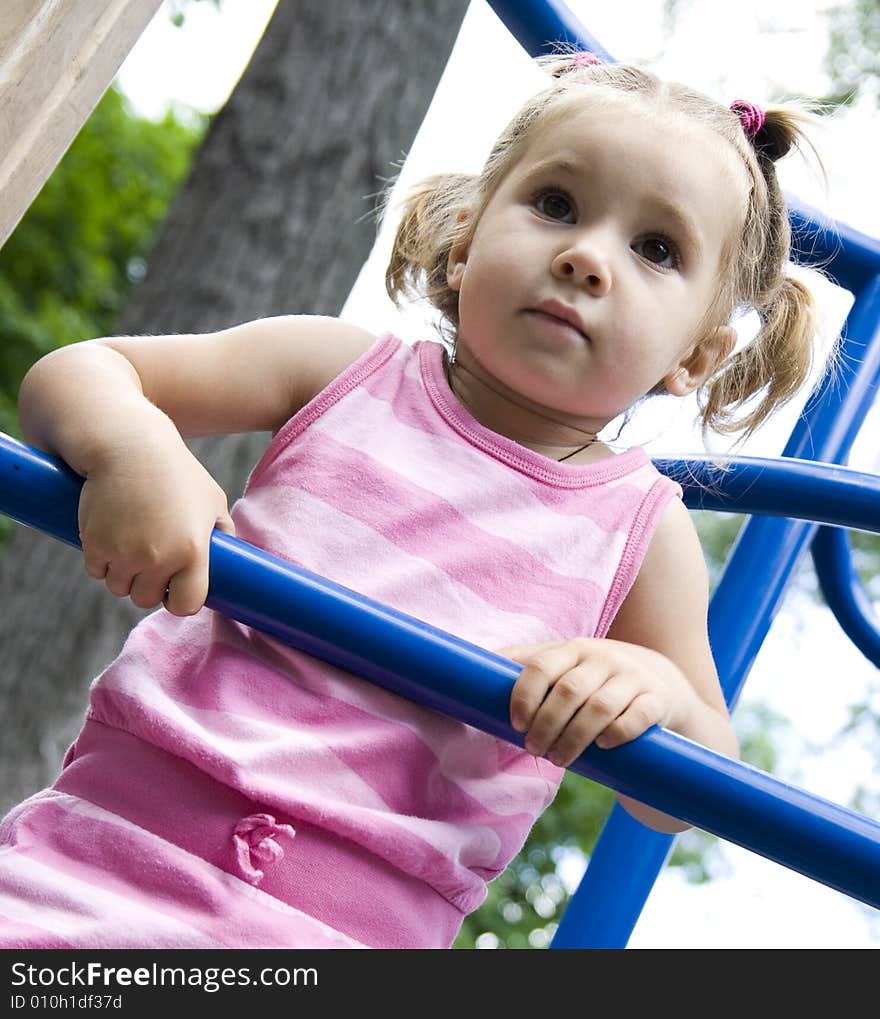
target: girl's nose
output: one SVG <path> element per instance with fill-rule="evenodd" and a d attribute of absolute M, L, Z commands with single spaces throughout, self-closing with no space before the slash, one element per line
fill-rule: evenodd
<path fill-rule="evenodd" d="M 612 276 L 610 263 L 595 239 L 581 239 L 560 252 L 554 257 L 551 267 L 554 276 L 586 287 L 593 296 L 602 296 L 609 291 L 612 283 Z"/>

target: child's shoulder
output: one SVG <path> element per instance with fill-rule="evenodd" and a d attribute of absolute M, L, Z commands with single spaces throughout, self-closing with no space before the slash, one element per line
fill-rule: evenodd
<path fill-rule="evenodd" d="M 291 370 L 295 373 L 297 400 L 306 403 L 372 347 L 379 339 L 375 334 L 359 326 L 331 316 L 307 315 L 289 315 L 264 319 L 248 324 L 251 329 L 273 334 L 289 353 Z"/>
<path fill-rule="evenodd" d="M 277 424 L 273 431 L 325 389 L 341 374 L 380 341 L 380 337 L 361 327 L 331 316 L 309 315 L 281 315 L 250 321 L 225 332 L 238 348 L 250 350 L 253 360 L 260 363 L 259 371 L 267 388 L 281 392 L 281 403 L 277 409 Z"/>

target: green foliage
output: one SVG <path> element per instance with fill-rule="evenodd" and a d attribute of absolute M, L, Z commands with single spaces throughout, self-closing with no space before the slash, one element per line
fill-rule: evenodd
<path fill-rule="evenodd" d="M 880 678 L 875 674 L 873 681 L 870 685 L 864 702 L 853 706 L 849 710 L 849 718 L 841 733 L 841 737 L 847 737 L 857 746 L 865 749 L 866 756 L 872 758 L 863 772 L 864 778 L 856 782 L 852 803 L 853 808 L 872 818 L 880 818 L 880 738 Z"/>
<path fill-rule="evenodd" d="M 184 8 L 192 2 L 200 2 L 200 0 L 172 0 L 170 7 L 169 18 L 176 27 L 181 27 L 185 21 L 185 12 Z M 204 0 L 204 2 L 211 2 L 216 9 L 220 10 L 222 0 Z"/>
<path fill-rule="evenodd" d="M 104 96 L 0 252 L 0 430 L 20 437 L 15 408 L 18 389 L 25 372 L 39 357 L 60 345 L 112 332 L 133 282 L 143 276 L 152 239 L 189 167 L 192 154 L 205 129 L 205 121 L 184 125 L 171 112 L 159 123 L 132 115 L 125 98 L 112 87 Z M 0 518 L 0 544 L 13 525 L 5 518 Z"/>
<path fill-rule="evenodd" d="M 707 511 L 692 511 L 691 516 L 705 556 L 712 591 L 716 587 L 735 540 L 745 520 L 742 515 Z"/>
<path fill-rule="evenodd" d="M 870 93 L 880 105 L 880 0 L 850 0 L 829 7 L 823 12 L 828 23 L 828 42 L 825 59 L 825 68 L 831 80 L 831 93 L 816 99 L 821 106 L 837 107 L 852 104 L 861 94 Z M 662 10 L 664 30 L 667 36 L 672 36 L 694 5 L 694 0 L 663 0 Z M 782 87 L 774 97 L 781 102 L 795 97 Z"/>
<path fill-rule="evenodd" d="M 188 168 L 192 152 L 204 128 L 184 126 L 170 112 L 160 124 L 132 115 L 124 97 L 111 87 L 96 108 L 0 253 L 0 329 L 4 338 L 0 358 L 0 429 L 16 432 L 14 405 L 19 384 L 27 368 L 39 357 L 60 345 L 111 332 L 133 282 L 143 275 L 152 238 Z"/>
<path fill-rule="evenodd" d="M 854 0 L 849 3 L 837 5 L 827 11 L 829 22 L 829 43 L 826 59 L 826 68 L 832 80 L 832 94 L 824 98 L 834 105 L 851 103 L 862 93 L 872 91 L 876 100 L 880 103 L 880 0 Z"/>
<path fill-rule="evenodd" d="M 869 594 L 875 598 L 880 597 L 880 535 L 871 533 L 852 531 L 850 535 L 850 542 L 853 552 L 853 562 Z"/>

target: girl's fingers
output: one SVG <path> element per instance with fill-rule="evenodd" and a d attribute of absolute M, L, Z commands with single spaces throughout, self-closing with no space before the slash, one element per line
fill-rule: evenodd
<path fill-rule="evenodd" d="M 555 642 L 545 645 L 531 646 L 522 663 L 524 667 L 514 684 L 510 701 L 511 723 L 516 730 L 522 732 L 530 729 L 535 715 L 551 687 L 566 673 L 578 664 L 578 655 L 571 642 Z"/>
<path fill-rule="evenodd" d="M 219 516 L 215 522 L 215 528 L 228 535 L 235 536 L 236 532 L 234 522 L 228 513 L 224 513 L 223 515 Z"/>
<path fill-rule="evenodd" d="M 142 539 L 128 548 L 124 541 L 117 550 L 94 547 L 95 543 L 86 543 L 83 550 L 85 569 L 89 576 L 104 581 L 109 591 L 117 597 L 129 597 L 138 608 L 151 609 L 163 604 L 175 615 L 186 616 L 198 613 L 207 598 L 209 574 L 209 542 L 196 535 L 183 533 L 160 537 L 159 541 L 152 543 Z M 216 521 L 218 528 L 231 535 L 235 533 L 234 523 L 229 515 L 220 515 Z"/>
<path fill-rule="evenodd" d="M 165 580 L 154 574 L 143 572 L 135 576 L 131 585 L 129 595 L 133 604 L 142 609 L 152 609 L 163 603 L 166 586 Z"/>
<path fill-rule="evenodd" d="M 109 563 L 104 555 L 92 554 L 84 552 L 84 563 L 87 574 L 94 579 L 99 580 L 104 580 L 107 574 Z"/>
<path fill-rule="evenodd" d="M 511 724 L 517 731 L 526 733 L 525 748 L 537 757 L 547 755 L 553 763 L 566 767 L 591 743 L 604 748 L 611 748 L 634 739 L 655 724 L 663 724 L 664 695 L 639 666 L 639 659 L 614 653 L 614 649 L 590 637 L 575 640 L 547 642 L 543 644 L 509 646 L 498 653 L 524 665 L 511 693 Z"/>
<path fill-rule="evenodd" d="M 589 746 L 601 738 L 607 727 L 607 723 L 602 719 L 614 710 L 603 707 L 598 714 L 595 707 L 588 700 L 574 715 L 547 752 L 547 756 L 556 766 L 567 767 Z"/>
<path fill-rule="evenodd" d="M 128 567 L 123 567 L 111 561 L 107 566 L 104 578 L 106 586 L 111 593 L 119 597 L 127 597 L 130 592 L 133 579 L 131 571 Z"/>
<path fill-rule="evenodd" d="M 645 711 L 655 701 L 650 694 L 644 693 L 634 677 L 624 674 L 617 674 L 599 688 L 578 710 L 546 754 L 553 763 L 566 768 L 586 747 L 594 743 L 602 749 L 609 749 L 635 738 L 651 724 Z"/>
<path fill-rule="evenodd" d="M 560 676 L 537 709 L 531 722 L 525 742 L 526 749 L 537 756 L 543 756 L 554 746 L 591 698 L 600 695 L 606 684 L 607 674 L 597 663 L 583 663 Z"/>
<path fill-rule="evenodd" d="M 597 745 L 604 749 L 610 749 L 635 739 L 653 725 L 659 724 L 661 717 L 661 705 L 656 696 L 647 690 L 634 695 L 625 708 L 596 738 Z"/>
<path fill-rule="evenodd" d="M 171 577 L 163 601 L 166 609 L 173 614 L 180 616 L 193 615 L 201 609 L 207 597 L 208 591 L 208 560 L 206 555 L 190 566 Z"/>

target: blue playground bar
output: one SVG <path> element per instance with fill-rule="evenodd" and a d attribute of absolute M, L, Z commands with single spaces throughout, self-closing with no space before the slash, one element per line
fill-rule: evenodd
<path fill-rule="evenodd" d="M 405 696 L 513 743 L 524 738 L 509 726 L 509 697 L 520 666 L 291 564 L 241 540 L 215 531 L 212 537 L 208 607 Z M 654 729 L 633 742 L 607 752 L 591 747 L 570 767 L 576 772 L 742 846 L 880 909 L 880 825 L 865 817 L 782 782 L 765 773 L 712 752 L 667 730 Z M 59 461 L 12 438 L 0 435 L 0 512 L 78 548 L 77 506 L 82 480 Z M 755 504 L 796 504 L 798 488 L 839 469 L 815 464 L 765 462 L 754 470 L 748 494 Z M 837 522 L 853 504 L 853 517 L 863 517 L 861 480 L 880 492 L 878 478 L 842 470 L 848 476 L 833 510 Z M 736 470 L 724 479 L 738 481 Z"/>

